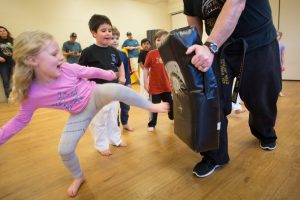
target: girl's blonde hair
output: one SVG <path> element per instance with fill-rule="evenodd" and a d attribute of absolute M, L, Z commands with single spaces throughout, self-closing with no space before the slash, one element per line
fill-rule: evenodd
<path fill-rule="evenodd" d="M 33 68 L 28 61 L 29 57 L 38 55 L 41 50 L 45 45 L 45 42 L 54 39 L 52 35 L 48 33 L 39 31 L 28 31 L 20 34 L 15 40 L 13 51 L 13 59 L 15 60 L 16 64 L 14 68 L 13 77 L 12 76 L 13 83 L 12 90 L 9 97 L 9 101 L 13 103 L 22 103 L 28 96 L 28 92 L 30 88 L 32 81 L 34 78 L 34 72 Z"/>

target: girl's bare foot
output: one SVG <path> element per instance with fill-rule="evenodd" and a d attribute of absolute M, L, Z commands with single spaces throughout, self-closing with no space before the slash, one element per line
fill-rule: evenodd
<path fill-rule="evenodd" d="M 127 124 L 125 125 L 123 125 L 123 129 L 124 129 L 131 132 L 135 130 L 129 125 Z"/>
<path fill-rule="evenodd" d="M 106 150 L 100 151 L 100 153 L 104 156 L 108 156 L 112 155 L 111 151 L 108 149 Z"/>
<path fill-rule="evenodd" d="M 77 195 L 78 191 L 83 183 L 84 183 L 85 179 L 83 176 L 82 177 L 74 179 L 72 183 L 69 187 L 67 191 L 68 196 L 71 197 L 75 197 Z"/>
<path fill-rule="evenodd" d="M 163 102 L 156 104 L 152 104 L 148 110 L 151 112 L 158 113 L 164 112 L 168 112 L 170 110 L 170 106 L 169 103 L 165 102 Z"/>
<path fill-rule="evenodd" d="M 122 142 L 118 145 L 116 146 L 121 147 L 126 147 L 127 145 L 127 143 L 123 142 Z"/>

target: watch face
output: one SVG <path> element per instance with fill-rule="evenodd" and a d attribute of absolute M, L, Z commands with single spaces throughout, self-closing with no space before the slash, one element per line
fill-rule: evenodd
<path fill-rule="evenodd" d="M 210 44 L 210 48 L 213 53 L 217 53 L 218 49 L 217 45 L 216 45 L 212 43 Z"/>
<path fill-rule="evenodd" d="M 213 54 L 217 53 L 218 51 L 218 47 L 215 43 L 211 42 L 205 42 L 204 45 L 206 45 Z"/>

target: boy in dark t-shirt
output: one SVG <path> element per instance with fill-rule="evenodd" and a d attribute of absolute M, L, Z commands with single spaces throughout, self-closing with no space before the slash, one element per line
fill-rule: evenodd
<path fill-rule="evenodd" d="M 141 64 L 142 64 L 142 68 L 145 61 L 147 55 L 151 47 L 150 41 L 146 38 L 145 38 L 141 40 L 141 46 L 142 50 L 141 48 L 138 59 L 138 63 Z"/>
<path fill-rule="evenodd" d="M 140 50 L 139 57 L 138 56 L 138 61 L 140 72 L 140 94 L 144 97 L 148 99 L 149 95 L 147 91 L 144 88 L 144 71 L 143 73 L 144 67 L 144 63 L 146 59 L 146 57 L 151 47 L 150 41 L 146 38 L 145 38 L 141 40 L 141 46 L 142 50 Z"/>
<path fill-rule="evenodd" d="M 89 22 L 89 27 L 91 32 L 93 36 L 96 40 L 96 44 L 90 46 L 83 50 L 81 56 L 79 60 L 79 65 L 91 66 L 96 67 L 107 70 L 113 70 L 119 74 L 119 78 L 117 81 L 122 84 L 126 82 L 124 71 L 124 67 L 119 54 L 118 50 L 110 45 L 112 37 L 112 25 L 110 21 L 106 16 L 100 15 L 93 15 Z M 90 124 L 91 131 L 95 141 L 95 146 L 98 151 L 104 156 L 108 156 L 112 154 L 109 149 L 109 144 L 112 144 L 116 146 L 127 146 L 127 143 L 122 142 L 120 129 L 117 122 L 119 102 L 112 102 L 101 109 L 97 115 L 94 118 Z M 104 80 L 100 79 L 91 79 L 99 84 L 107 83 L 111 81 Z"/>

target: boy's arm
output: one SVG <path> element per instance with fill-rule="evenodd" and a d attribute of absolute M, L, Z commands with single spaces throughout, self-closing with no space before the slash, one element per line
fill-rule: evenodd
<path fill-rule="evenodd" d="M 143 73 L 144 71 L 144 86 L 145 90 L 149 93 L 149 78 L 150 74 L 149 76 L 151 66 L 152 64 L 152 58 L 151 60 L 153 53 L 153 51 L 150 51 L 146 56 L 144 64 L 143 63 L 144 68 Z"/>
<path fill-rule="evenodd" d="M 125 76 L 125 72 L 123 63 L 122 62 L 119 68 L 118 66 L 119 78 L 119 83 L 123 85 L 125 84 L 126 80 Z"/>
<path fill-rule="evenodd" d="M 140 68 L 144 70 L 145 67 L 144 66 L 142 62 L 140 62 L 138 63 Z"/>
<path fill-rule="evenodd" d="M 149 68 L 144 68 L 143 72 L 144 78 L 144 87 L 147 92 L 149 92 Z"/>

